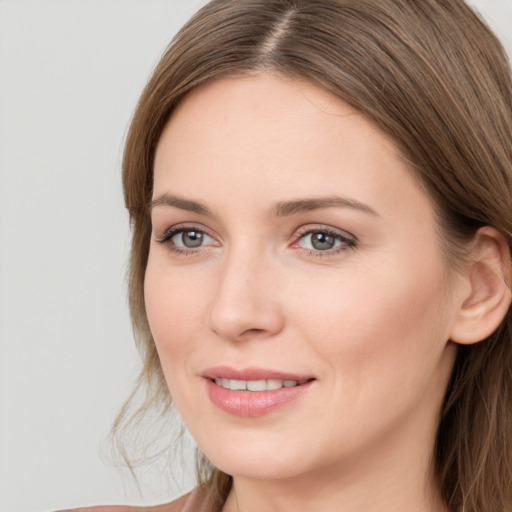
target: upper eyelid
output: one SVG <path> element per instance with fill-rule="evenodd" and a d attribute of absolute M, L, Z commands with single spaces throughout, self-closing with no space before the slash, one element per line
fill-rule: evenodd
<path fill-rule="evenodd" d="M 163 230 L 161 235 L 156 238 L 164 238 L 171 234 L 175 234 L 184 231 L 190 230 L 190 231 L 194 230 L 202 232 L 211 237 L 214 238 L 211 230 L 205 226 L 199 223 L 190 222 L 190 223 L 185 222 L 183 223 L 174 224 L 168 227 Z"/>
<path fill-rule="evenodd" d="M 334 227 L 334 226 L 323 224 L 307 224 L 297 229 L 294 233 L 299 236 L 301 236 L 315 231 L 320 232 L 324 231 L 330 233 L 339 235 L 345 238 L 349 238 L 356 242 L 358 241 L 358 238 L 350 232 L 343 229 Z"/>

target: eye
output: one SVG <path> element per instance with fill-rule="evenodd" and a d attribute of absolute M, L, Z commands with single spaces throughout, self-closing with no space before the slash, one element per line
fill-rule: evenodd
<path fill-rule="evenodd" d="M 217 245 L 217 242 L 203 230 L 196 227 L 184 227 L 176 226 L 167 230 L 157 241 L 168 246 L 169 250 L 179 253 L 186 253 L 195 252 L 202 247 L 210 245 Z"/>
<path fill-rule="evenodd" d="M 308 250 L 313 253 L 323 253 L 332 254 L 346 249 L 355 247 L 356 243 L 355 238 L 343 232 L 339 232 L 332 229 L 324 228 L 319 228 L 317 229 L 307 229 L 299 233 L 299 238 L 295 245 Z"/>
<path fill-rule="evenodd" d="M 179 247 L 190 248 L 196 248 L 202 246 L 203 244 L 211 242 L 213 240 L 208 235 L 201 231 L 195 229 L 193 230 L 185 230 L 175 233 L 170 239 L 174 245 Z"/>

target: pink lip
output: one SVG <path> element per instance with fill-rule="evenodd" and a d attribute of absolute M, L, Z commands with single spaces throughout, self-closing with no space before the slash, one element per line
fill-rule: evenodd
<path fill-rule="evenodd" d="M 257 417 L 268 413 L 292 401 L 309 390 L 314 380 L 311 376 L 300 375 L 277 371 L 257 368 L 235 369 L 224 366 L 218 366 L 204 371 L 201 375 L 205 380 L 208 395 L 212 403 L 227 413 L 242 417 Z M 241 380 L 266 380 L 270 379 L 283 380 L 293 380 L 303 383 L 298 386 L 267 391 L 230 390 L 214 383 L 214 378 L 221 378 Z"/>

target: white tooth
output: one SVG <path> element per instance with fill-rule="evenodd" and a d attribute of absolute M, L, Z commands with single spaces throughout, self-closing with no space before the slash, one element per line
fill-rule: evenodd
<path fill-rule="evenodd" d="M 274 390 L 282 388 L 283 384 L 283 381 L 275 379 L 270 379 L 266 381 L 266 386 L 267 390 Z"/>
<path fill-rule="evenodd" d="M 230 380 L 225 378 L 222 378 L 222 384 L 221 382 L 222 387 L 227 388 L 225 389 L 230 389 Z"/>
<path fill-rule="evenodd" d="M 286 387 L 293 387 L 297 386 L 297 381 L 291 380 L 284 380 L 283 382 L 283 386 Z"/>
<path fill-rule="evenodd" d="M 243 380 L 231 380 L 230 383 L 230 389 L 233 390 L 246 390 L 247 388 L 247 382 Z"/>
<path fill-rule="evenodd" d="M 214 381 L 217 385 L 222 386 L 222 379 L 220 378 L 215 378 Z"/>
<path fill-rule="evenodd" d="M 267 389 L 266 380 L 257 380 L 255 381 L 247 381 L 247 389 L 251 391 L 264 391 Z"/>

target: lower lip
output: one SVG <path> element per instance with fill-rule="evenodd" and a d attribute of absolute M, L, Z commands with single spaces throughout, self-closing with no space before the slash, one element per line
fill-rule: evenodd
<path fill-rule="evenodd" d="M 275 390 L 267 391 L 234 391 L 218 385 L 213 380 L 207 379 L 206 384 L 209 397 L 212 403 L 227 413 L 241 417 L 256 417 L 264 415 L 294 400 L 304 393 L 309 389 L 312 382 L 307 382 L 301 385 L 287 388 L 285 387 Z"/>

